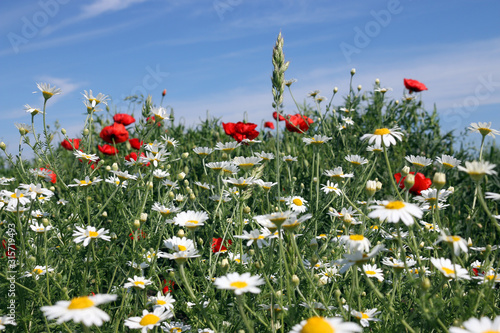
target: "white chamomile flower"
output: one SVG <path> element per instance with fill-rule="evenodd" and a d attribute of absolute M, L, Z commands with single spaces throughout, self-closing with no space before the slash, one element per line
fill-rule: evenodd
<path fill-rule="evenodd" d="M 468 129 L 473 133 L 479 132 L 483 137 L 488 136 L 495 137 L 495 135 L 499 135 L 500 131 L 493 129 L 489 128 L 491 127 L 491 122 L 485 123 L 487 122 L 480 122 L 476 123 L 471 123 L 469 128 Z"/>
<path fill-rule="evenodd" d="M 440 258 L 430 258 L 431 262 L 446 278 L 451 279 L 464 279 L 471 280 L 467 270 L 462 267 L 458 264 L 453 264 L 450 259 Z"/>
<path fill-rule="evenodd" d="M 193 148 L 193 150 L 196 154 L 200 156 L 205 157 L 209 155 L 213 152 L 213 149 L 208 147 L 195 147 L 197 148 Z"/>
<path fill-rule="evenodd" d="M 344 322 L 342 318 L 336 317 L 331 318 L 323 317 L 313 317 L 302 321 L 298 324 L 292 327 L 291 331 L 288 333 L 306 333 L 313 332 L 317 333 L 321 332 L 348 333 L 362 332 L 363 331 L 362 327 L 355 323 L 349 322 Z"/>
<path fill-rule="evenodd" d="M 373 134 L 365 134 L 359 139 L 363 140 L 368 140 L 369 144 L 374 144 L 380 146 L 383 144 L 387 147 L 391 146 L 396 144 L 396 139 L 402 142 L 403 133 L 399 131 L 400 129 L 399 127 L 395 127 L 390 129 L 388 128 L 380 128 L 375 130 Z"/>
<path fill-rule="evenodd" d="M 423 156 L 419 156 L 409 155 L 411 156 L 406 156 L 405 158 L 407 161 L 415 166 L 421 167 L 422 168 L 432 164 L 432 159 L 427 158 Z"/>
<path fill-rule="evenodd" d="M 333 138 L 321 135 L 315 135 L 311 138 L 303 138 L 302 141 L 307 145 L 312 145 L 310 144 L 316 145 L 320 145 L 325 143 L 332 139 Z"/>
<path fill-rule="evenodd" d="M 158 291 L 156 296 L 150 296 L 148 299 L 148 303 L 154 304 L 153 305 L 153 307 L 163 307 L 167 310 L 172 310 L 174 307 L 173 303 L 175 303 L 175 299 L 174 299 L 169 292 L 165 295 L 163 295 L 161 291 Z"/>
<path fill-rule="evenodd" d="M 351 235 L 345 235 L 340 237 L 340 242 L 347 245 L 348 248 L 353 251 L 369 252 L 370 247 L 371 243 L 370 242 L 367 238 L 360 234 L 353 234 Z"/>
<path fill-rule="evenodd" d="M 132 317 L 125 320 L 124 325 L 132 329 L 141 329 L 141 333 L 145 333 L 149 330 L 154 328 L 160 326 L 163 321 L 169 318 L 173 317 L 173 313 L 163 307 L 156 307 L 151 313 L 147 310 L 143 310 L 142 315 L 137 317 Z"/>
<path fill-rule="evenodd" d="M 423 212 L 418 206 L 413 204 L 400 201 L 382 201 L 380 205 L 370 206 L 369 208 L 374 210 L 368 214 L 368 217 L 373 218 L 379 218 L 380 221 L 386 221 L 390 223 L 396 223 L 401 221 L 407 225 L 412 225 L 414 222 L 414 217 L 419 219 L 423 216 Z"/>
<path fill-rule="evenodd" d="M 463 323 L 462 326 L 465 328 L 454 327 L 450 327 L 449 333 L 487 333 L 489 332 L 494 333 L 500 331 L 500 316 L 497 316 L 492 320 L 486 317 L 483 317 L 479 319 L 475 318 L 471 318 Z"/>
<path fill-rule="evenodd" d="M 103 228 L 96 230 L 96 228 L 91 226 L 87 226 L 86 228 L 81 228 L 83 227 L 76 226 L 77 231 L 74 231 L 72 236 L 77 237 L 73 240 L 76 244 L 83 242 L 83 246 L 85 247 L 89 244 L 91 240 L 101 239 L 106 241 L 110 241 L 111 237 L 107 235 L 110 231 Z"/>
<path fill-rule="evenodd" d="M 293 196 L 295 197 L 290 197 L 286 202 L 286 203 L 290 208 L 292 211 L 300 213 L 307 211 L 307 205 L 306 207 L 307 202 L 306 200 L 299 196 Z"/>
<path fill-rule="evenodd" d="M 262 292 L 257 286 L 264 284 L 264 280 L 259 277 L 261 276 L 253 276 L 249 273 L 245 273 L 241 275 L 235 272 L 222 277 L 216 278 L 214 284 L 219 289 L 224 289 L 233 290 L 236 295 L 240 295 L 247 292 L 255 293 L 256 294 Z"/>
<path fill-rule="evenodd" d="M 436 161 L 442 165 L 446 169 L 452 169 L 460 165 L 461 162 L 462 161 L 457 159 L 452 156 L 443 154 L 441 157 L 436 157 Z"/>
<path fill-rule="evenodd" d="M 354 165 L 363 165 L 368 163 L 368 160 L 365 158 L 358 155 L 347 155 L 345 158 L 347 161 Z"/>
<path fill-rule="evenodd" d="M 118 295 L 101 294 L 97 294 L 93 296 L 83 296 L 74 298 L 69 301 L 58 301 L 54 306 L 45 306 L 41 307 L 41 310 L 47 318 L 48 320 L 57 319 L 57 325 L 71 320 L 77 323 L 81 323 L 86 326 L 89 327 L 93 325 L 100 326 L 105 322 L 110 320 L 110 316 L 105 312 L 97 307 L 99 305 L 110 302 L 115 301 Z"/>
<path fill-rule="evenodd" d="M 377 268 L 377 265 L 365 264 L 362 266 L 364 273 L 365 273 L 367 277 L 373 278 L 377 278 L 379 282 L 382 282 L 384 279 L 383 270 L 379 268 Z"/>
<path fill-rule="evenodd" d="M 145 289 L 145 287 L 152 284 L 152 281 L 144 277 L 134 276 L 134 278 L 128 278 L 128 281 L 130 282 L 125 283 L 123 287 L 125 288 L 129 288 L 133 287 L 139 289 Z"/>
<path fill-rule="evenodd" d="M 458 166 L 458 170 L 468 173 L 474 181 L 478 181 L 482 179 L 486 175 L 495 175 L 498 173 L 494 170 L 497 165 L 492 164 L 487 161 L 476 161 L 470 162 L 466 161 L 465 163 L 466 167 Z"/>

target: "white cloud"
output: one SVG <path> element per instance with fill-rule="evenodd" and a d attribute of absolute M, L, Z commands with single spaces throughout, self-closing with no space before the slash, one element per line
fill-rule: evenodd
<path fill-rule="evenodd" d="M 88 5 L 82 6 L 82 17 L 87 18 L 98 16 L 104 13 L 109 12 L 122 10 L 127 8 L 137 3 L 142 3 L 148 0 L 95 0 L 94 2 Z"/>

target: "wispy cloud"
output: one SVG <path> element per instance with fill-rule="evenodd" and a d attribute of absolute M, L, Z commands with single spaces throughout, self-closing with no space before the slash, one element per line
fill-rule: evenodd
<path fill-rule="evenodd" d="M 119 11 L 127 8 L 135 4 L 140 3 L 147 1 L 148 0 L 95 0 L 93 3 L 83 6 L 82 9 L 81 17 L 88 18 L 98 16 L 107 12 Z"/>

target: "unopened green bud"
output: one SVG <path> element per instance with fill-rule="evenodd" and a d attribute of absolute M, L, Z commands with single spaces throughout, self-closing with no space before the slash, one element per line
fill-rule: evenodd
<path fill-rule="evenodd" d="M 181 158 L 186 159 L 189 157 L 189 152 L 184 152 L 183 154 L 182 152 Z"/>
<path fill-rule="evenodd" d="M 338 92 L 338 87 L 334 87 L 333 92 L 336 93 Z"/>
<path fill-rule="evenodd" d="M 65 128 L 62 128 L 61 131 L 62 134 L 65 135 L 66 135 L 67 132 Z"/>
<path fill-rule="evenodd" d="M 50 222 L 47 218 L 43 218 L 42 221 L 43 225 L 46 227 L 50 225 Z"/>
<path fill-rule="evenodd" d="M 425 278 L 422 279 L 422 284 L 421 282 L 422 289 L 426 291 L 427 290 L 431 287 L 431 283 L 429 279 L 425 277 Z"/>
<path fill-rule="evenodd" d="M 111 165 L 110 167 L 109 165 L 105 167 L 106 172 L 107 171 L 111 171 Z"/>
<path fill-rule="evenodd" d="M 355 67 L 354 69 L 353 67 L 350 72 L 352 74 L 350 75 L 355 75 L 356 71 Z"/>
<path fill-rule="evenodd" d="M 119 168 L 117 163 L 116 162 L 112 164 L 112 170 L 117 171 L 118 171 Z"/>
<path fill-rule="evenodd" d="M 134 220 L 134 223 L 133 224 L 136 229 L 137 229 L 139 228 L 141 224 L 139 220 Z"/>
<path fill-rule="evenodd" d="M 439 190 L 444 187 L 444 186 L 446 182 L 446 176 L 444 173 L 436 172 L 433 179 L 433 183 L 438 190 Z"/>
<path fill-rule="evenodd" d="M 89 131 L 86 127 L 83 131 L 83 135 L 85 136 L 89 135 Z"/>
<path fill-rule="evenodd" d="M 362 85 L 358 85 L 357 88 L 358 91 L 361 91 L 362 89 Z"/>
<path fill-rule="evenodd" d="M 407 190 L 410 190 L 413 186 L 415 183 L 415 175 L 413 174 L 408 174 L 405 179 L 404 181 L 404 185 Z"/>
<path fill-rule="evenodd" d="M 181 238 L 184 237 L 185 233 L 183 229 L 179 229 L 178 233 L 177 231 L 177 236 Z"/>
<path fill-rule="evenodd" d="M 249 214 L 251 212 L 251 208 L 247 206 L 243 209 L 243 211 L 245 214 Z"/>
<path fill-rule="evenodd" d="M 292 283 L 294 286 L 298 286 L 300 284 L 300 280 L 298 276 L 294 274 L 292 277 Z"/>
<path fill-rule="evenodd" d="M 4 150 L 5 151 L 6 150 L 6 146 L 5 142 L 0 142 L 0 149 Z"/>

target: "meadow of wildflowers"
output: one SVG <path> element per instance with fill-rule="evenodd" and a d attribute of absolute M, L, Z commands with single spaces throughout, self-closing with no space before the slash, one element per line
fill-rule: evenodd
<path fill-rule="evenodd" d="M 417 80 L 401 78 L 408 92 L 397 101 L 385 97 L 387 90 L 378 79 L 368 91 L 355 84 L 355 69 L 350 72 L 350 90 L 340 97 L 336 88 L 324 98 L 315 90 L 290 114 L 284 113 L 283 95 L 293 93 L 293 80 L 284 79 L 289 63 L 285 59 L 281 34 L 273 50 L 271 82 L 274 112 L 260 126 L 244 121 L 233 123 L 211 117 L 192 129 L 174 123 L 174 109 L 156 102 L 148 95 L 134 114 L 125 114 L 108 106 L 108 95 L 84 91 L 84 126 L 80 137 L 70 138 L 62 128 L 63 142 L 56 142 L 54 129 L 47 125 L 51 101 L 65 92 L 46 83 L 37 84 L 45 103 L 40 107 L 26 106 L 27 124 L 16 124 L 20 134 L 18 154 L 9 154 L 4 143 L 0 179 L 0 329 L 12 332 L 284 332 L 304 333 L 375 332 L 500 332 L 498 247 L 500 231 L 498 205 L 500 188 L 497 176 L 497 149 L 492 140 L 499 132 L 486 122 L 471 123 L 467 135 L 482 137 L 480 147 L 458 146 L 454 133 L 441 133 L 437 111 L 427 112 L 419 101 L 427 86 Z M 30 160 L 22 158 L 28 148 L 36 157 Z"/>

